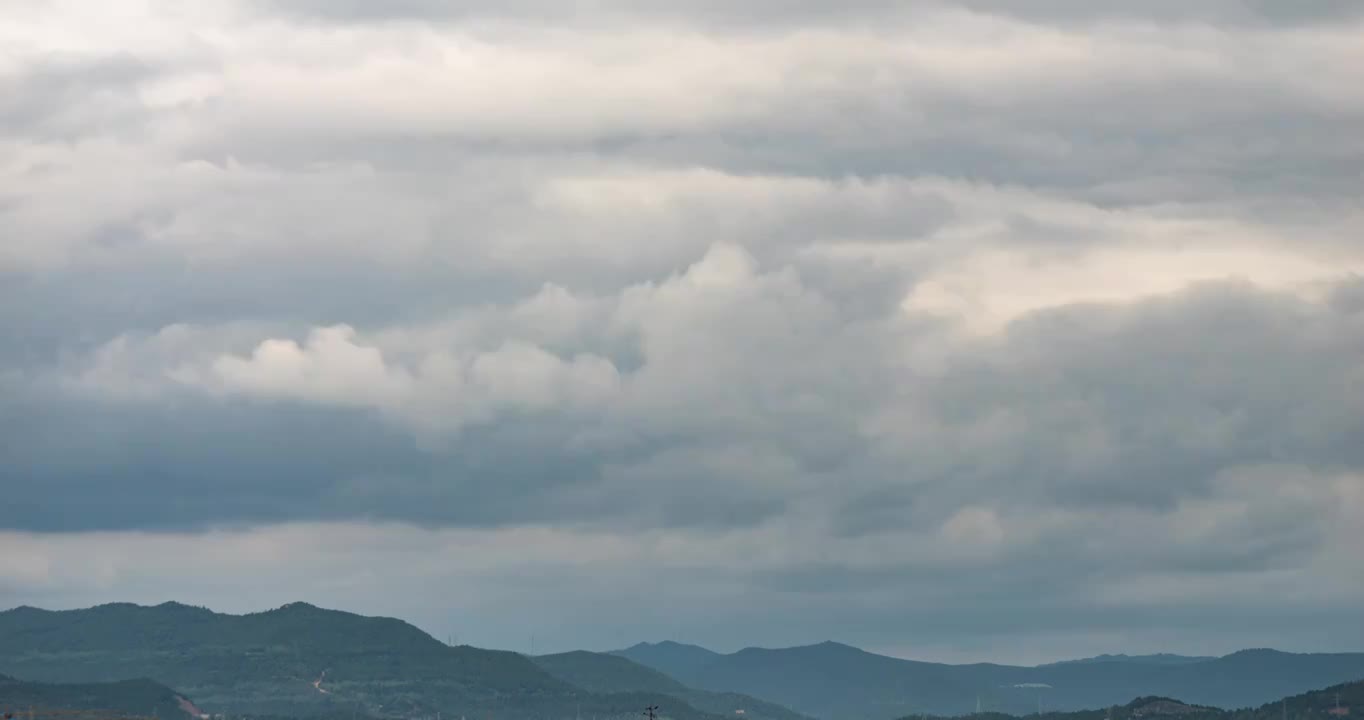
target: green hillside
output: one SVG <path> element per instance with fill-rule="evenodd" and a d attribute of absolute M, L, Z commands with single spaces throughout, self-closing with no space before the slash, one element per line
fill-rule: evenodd
<path fill-rule="evenodd" d="M 168 602 L 152 608 L 122 603 L 56 613 L 27 607 L 0 613 L 0 672 L 35 681 L 87 683 L 150 677 L 188 696 L 207 712 L 233 715 L 422 717 L 434 715 L 479 717 L 556 718 L 581 714 L 603 718 L 634 716 L 646 705 L 662 705 L 665 715 L 676 720 L 699 720 L 707 716 L 673 697 L 643 692 L 611 695 L 587 692 L 555 678 L 521 654 L 466 647 L 450 647 L 397 619 L 367 617 L 296 603 L 266 612 L 237 616 Z"/>
<path fill-rule="evenodd" d="M 59 709 L 68 710 L 101 710 L 119 714 L 151 716 L 173 720 L 190 718 L 194 706 L 172 689 L 150 680 L 143 679 L 104 683 L 59 684 L 30 682 L 0 675 L 0 712 L 13 712 L 22 718 L 26 712 L 41 712 Z"/>

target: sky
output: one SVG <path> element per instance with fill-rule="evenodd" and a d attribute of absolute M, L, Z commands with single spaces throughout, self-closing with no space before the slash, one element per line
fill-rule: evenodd
<path fill-rule="evenodd" d="M 1226 653 L 1244 647 L 1364 651 L 1364 189 L 1364 11 L 1354 1 L 1042 1 L 418 0 L 7 0 L 0 16 L 0 607 L 177 601 L 244 613 L 295 601 L 407 619 L 444 640 L 523 651 L 606 649 L 668 638 L 724 650 L 837 640 L 906 658 L 1038 662 L 1110 652 Z"/>

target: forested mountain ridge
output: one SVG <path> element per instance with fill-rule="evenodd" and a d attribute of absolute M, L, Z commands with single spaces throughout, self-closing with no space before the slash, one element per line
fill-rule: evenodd
<path fill-rule="evenodd" d="M 396 619 L 369 617 L 296 603 L 261 613 L 234 616 L 172 602 L 151 607 L 120 603 L 79 610 L 49 611 L 25 607 L 0 613 L 0 672 L 33 681 L 83 683 L 152 678 L 192 698 L 208 712 L 236 715 L 422 717 L 444 713 L 450 716 L 541 718 L 571 717 L 578 712 L 599 718 L 626 717 L 651 704 L 665 707 L 667 716 L 676 720 L 703 720 L 709 716 L 670 696 L 646 692 L 605 694 L 587 692 L 550 675 L 522 654 L 443 644 L 412 625 Z"/>

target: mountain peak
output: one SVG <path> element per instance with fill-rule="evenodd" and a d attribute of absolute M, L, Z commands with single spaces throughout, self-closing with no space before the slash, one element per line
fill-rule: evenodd
<path fill-rule="evenodd" d="M 271 610 L 267 610 L 260 614 L 270 615 L 277 614 L 295 616 L 343 615 L 366 619 L 387 619 L 389 618 L 371 617 L 358 615 L 344 611 L 330 609 L 321 607 L 305 601 L 291 601 Z"/>
<path fill-rule="evenodd" d="M 21 605 L 7 610 L 0 611 L 0 614 L 7 613 L 26 614 L 48 613 L 52 611 L 28 605 Z"/>
<path fill-rule="evenodd" d="M 788 651 L 811 652 L 866 653 L 861 648 L 830 640 L 826 640 L 819 643 L 782 648 L 770 648 L 754 646 L 743 648 L 737 654 L 779 653 Z"/>
<path fill-rule="evenodd" d="M 664 640 L 656 642 L 641 641 L 617 653 L 627 653 L 635 651 L 672 651 L 701 652 L 709 654 L 715 654 L 715 652 L 701 646 L 669 640 Z"/>
<path fill-rule="evenodd" d="M 167 601 L 155 606 L 155 609 L 199 613 L 213 613 L 208 608 L 190 605 L 176 601 Z"/>

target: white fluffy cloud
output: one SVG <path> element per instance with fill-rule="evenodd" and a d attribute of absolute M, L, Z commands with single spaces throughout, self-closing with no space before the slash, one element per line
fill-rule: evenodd
<path fill-rule="evenodd" d="M 313 329 L 303 347 L 291 340 L 269 339 L 261 342 L 248 358 L 225 355 L 214 360 L 208 370 L 211 380 L 226 390 L 267 397 L 297 398 L 324 403 L 388 406 L 401 401 L 411 393 L 412 378 L 407 372 L 388 368 L 378 348 L 361 346 L 353 342 L 354 330 L 346 326 Z M 178 373 L 182 379 L 191 382 L 205 382 L 190 371 Z"/>

